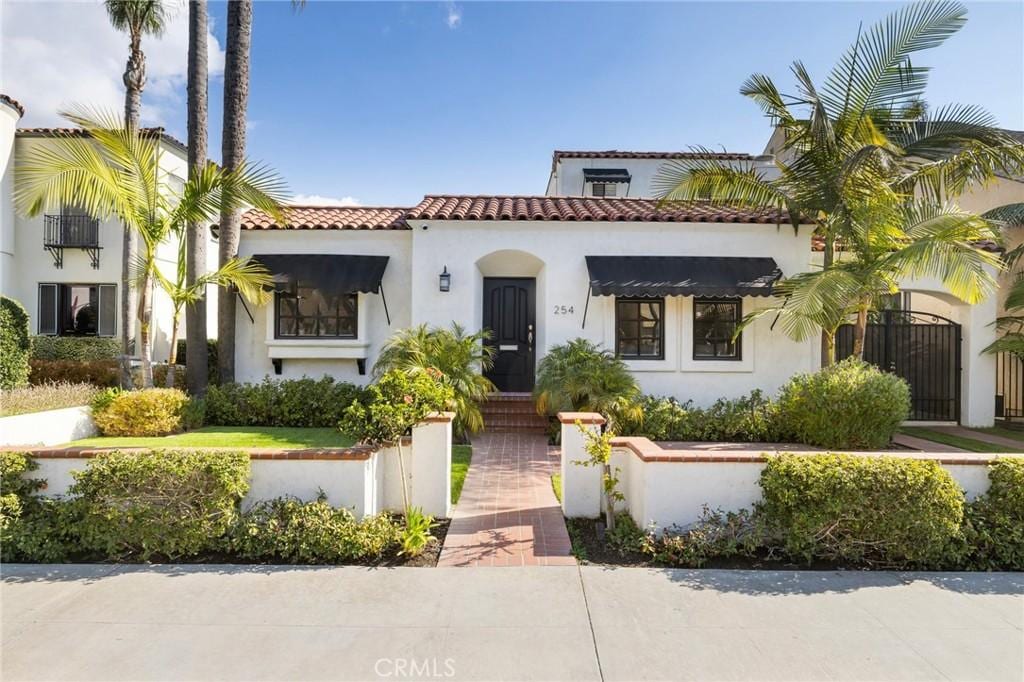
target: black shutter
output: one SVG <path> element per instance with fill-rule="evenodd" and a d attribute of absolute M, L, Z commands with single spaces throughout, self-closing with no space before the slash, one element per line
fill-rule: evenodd
<path fill-rule="evenodd" d="M 116 285 L 99 285 L 98 336 L 115 336 L 116 332 L 116 312 L 117 308 L 116 297 Z"/>
<path fill-rule="evenodd" d="M 57 284 L 39 284 L 38 316 L 37 325 L 38 333 L 42 335 L 53 335 L 57 334 Z"/>

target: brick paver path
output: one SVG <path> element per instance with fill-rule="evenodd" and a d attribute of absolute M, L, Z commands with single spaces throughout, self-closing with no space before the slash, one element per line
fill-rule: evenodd
<path fill-rule="evenodd" d="M 575 565 L 562 513 L 551 486 L 550 477 L 558 468 L 558 450 L 548 447 L 544 434 L 506 432 L 486 432 L 473 438 L 473 457 L 460 499 L 455 509 L 438 566 L 486 566 Z"/>

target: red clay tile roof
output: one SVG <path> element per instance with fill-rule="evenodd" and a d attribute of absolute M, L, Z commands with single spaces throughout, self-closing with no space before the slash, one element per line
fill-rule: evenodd
<path fill-rule="evenodd" d="M 36 137 L 88 137 L 88 132 L 81 128 L 57 127 L 35 127 L 33 128 L 18 128 L 16 132 L 17 136 Z M 159 136 L 161 140 L 186 152 L 188 147 L 181 141 L 166 133 L 164 127 L 148 127 L 139 129 L 143 135 Z"/>
<path fill-rule="evenodd" d="M 779 224 L 790 220 L 785 212 L 773 210 L 754 210 L 696 202 L 681 203 L 659 208 L 653 199 L 537 196 L 427 196 L 421 203 L 407 213 L 406 218 L 432 220 L 566 221 L 667 222 L 702 222 Z"/>
<path fill-rule="evenodd" d="M 1000 244 L 992 240 L 980 240 L 973 243 L 975 247 L 983 251 L 994 253 L 999 253 L 1005 250 Z M 811 248 L 813 252 L 824 252 L 824 238 L 816 234 L 812 236 Z M 841 244 L 837 244 L 837 251 L 846 251 Z"/>
<path fill-rule="evenodd" d="M 324 206 L 290 206 L 285 209 L 288 220 L 285 226 L 280 226 L 268 215 L 258 210 L 254 209 L 245 212 L 242 217 L 242 229 L 264 230 L 269 229 L 320 229 L 393 230 L 410 229 L 403 218 L 409 209 L 390 207 L 364 207 L 360 206 L 348 207 Z"/>
<path fill-rule="evenodd" d="M 585 158 L 589 159 L 600 158 L 633 159 L 662 159 L 666 160 L 683 159 L 743 160 L 753 160 L 753 156 L 746 153 L 718 152 L 649 151 L 629 151 L 621 150 L 587 151 L 556 150 L 553 154 L 554 161 L 564 158 Z"/>
<path fill-rule="evenodd" d="M 25 111 L 24 108 L 18 101 L 7 95 L 0 93 L 0 102 L 2 102 L 9 105 L 19 112 L 19 116 L 24 116 Z"/>

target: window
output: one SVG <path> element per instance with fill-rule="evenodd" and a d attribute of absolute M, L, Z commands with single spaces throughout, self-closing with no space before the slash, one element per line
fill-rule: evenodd
<path fill-rule="evenodd" d="M 39 334 L 66 336 L 114 336 L 116 332 L 116 313 L 117 307 L 116 284 L 74 284 L 48 283 L 39 285 L 39 297 L 37 329 Z"/>
<path fill-rule="evenodd" d="M 357 321 L 358 299 L 355 293 L 330 295 L 301 282 L 290 284 L 290 290 L 278 292 L 276 296 L 276 338 L 310 337 L 341 338 L 357 338 Z"/>
<path fill-rule="evenodd" d="M 616 302 L 616 354 L 623 359 L 646 360 L 659 360 L 664 358 L 664 299 L 659 298 L 641 299 L 618 298 Z"/>
<path fill-rule="evenodd" d="M 617 183 L 594 182 L 592 185 L 592 196 L 599 197 L 615 197 L 617 194 Z"/>
<path fill-rule="evenodd" d="M 741 304 L 740 300 L 694 299 L 694 329 L 693 356 L 695 360 L 741 360 L 741 336 L 733 340 L 733 336 L 742 317 Z"/>

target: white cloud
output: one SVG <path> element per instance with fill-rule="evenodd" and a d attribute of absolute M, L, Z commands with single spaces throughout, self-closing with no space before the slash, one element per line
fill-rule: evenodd
<path fill-rule="evenodd" d="M 308 206 L 360 206 L 361 202 L 356 198 L 349 196 L 338 198 L 312 194 L 299 194 L 292 197 L 288 202 L 293 205 Z"/>
<path fill-rule="evenodd" d="M 57 111 L 72 104 L 119 112 L 123 111 L 124 89 L 121 78 L 128 55 L 128 38 L 111 27 L 102 2 L 25 2 L 4 0 L 0 20 L 0 91 L 20 101 L 27 108 L 21 126 L 61 125 Z M 143 96 L 142 123 L 146 125 L 177 124 L 184 129 L 188 31 L 187 3 L 182 0 L 168 0 L 171 18 L 161 38 L 143 37 L 143 49 L 146 55 L 147 81 Z M 209 70 L 212 76 L 223 74 L 224 52 L 215 36 L 208 34 Z"/>
<path fill-rule="evenodd" d="M 455 30 L 461 24 L 462 16 L 462 10 L 454 1 L 449 0 L 444 3 L 446 14 L 446 23 L 449 29 Z"/>

